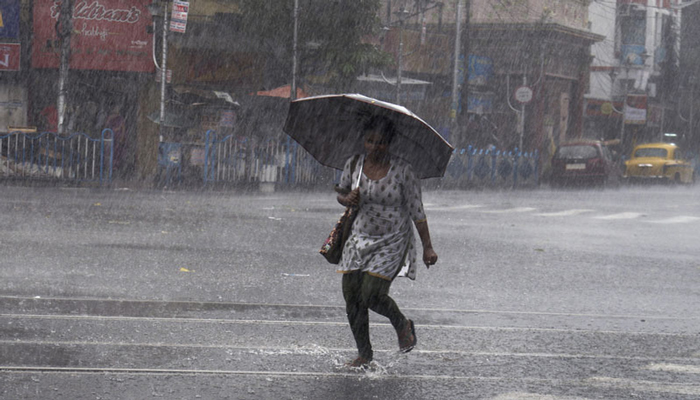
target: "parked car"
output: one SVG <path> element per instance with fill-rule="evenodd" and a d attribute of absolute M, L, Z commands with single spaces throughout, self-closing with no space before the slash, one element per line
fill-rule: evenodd
<path fill-rule="evenodd" d="M 691 163 L 685 158 L 685 154 L 677 145 L 670 143 L 651 143 L 635 146 L 631 159 L 625 162 L 626 168 L 623 177 L 630 181 L 659 181 L 690 184 L 694 182 L 695 176 Z"/>
<path fill-rule="evenodd" d="M 590 184 L 603 186 L 611 184 L 618 185 L 621 180 L 621 168 L 608 147 L 602 141 L 576 141 L 561 144 L 557 149 L 551 161 L 551 184 L 555 187 L 567 185 Z"/>

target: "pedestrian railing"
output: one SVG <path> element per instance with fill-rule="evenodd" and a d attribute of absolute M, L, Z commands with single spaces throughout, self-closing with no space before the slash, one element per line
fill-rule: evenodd
<path fill-rule="evenodd" d="M 340 172 L 321 165 L 299 145 L 291 139 L 279 141 L 265 140 L 256 142 L 253 138 L 231 135 L 218 138 L 215 131 L 207 131 L 205 141 L 204 183 L 237 183 L 264 182 L 294 185 L 317 185 L 330 184 L 339 180 Z M 459 188 L 482 187 L 507 188 L 534 187 L 539 183 L 538 170 L 539 157 L 537 152 L 506 151 L 493 149 L 478 149 L 470 146 L 467 148 L 455 150 L 443 178 L 429 181 L 428 185 L 444 188 Z"/>
<path fill-rule="evenodd" d="M 34 179 L 65 181 L 109 183 L 112 179 L 114 151 L 112 144 L 114 135 L 111 129 L 104 129 L 99 138 L 93 138 L 83 133 L 76 133 L 65 136 L 59 135 L 54 132 L 30 133 L 16 131 L 0 136 L 0 178 L 29 180 Z"/>
<path fill-rule="evenodd" d="M 218 137 L 216 131 L 206 131 L 205 141 L 204 183 L 272 183 L 310 185 L 319 183 L 331 176 L 332 171 L 316 162 L 304 149 L 292 140 L 278 141 L 270 139 L 258 140 L 254 138 L 234 135 Z"/>
<path fill-rule="evenodd" d="M 478 149 L 470 146 L 466 148 L 454 150 L 453 155 L 447 168 L 445 176 L 440 181 L 442 187 L 448 188 L 487 187 L 515 188 L 520 187 L 537 186 L 539 182 L 539 157 L 538 152 L 522 152 L 517 149 L 510 151 L 506 151 L 494 149 Z"/>

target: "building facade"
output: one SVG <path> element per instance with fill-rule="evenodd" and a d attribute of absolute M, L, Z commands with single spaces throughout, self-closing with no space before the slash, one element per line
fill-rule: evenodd
<path fill-rule="evenodd" d="M 489 146 L 506 149 L 519 148 L 524 151 L 546 151 L 552 143 L 583 135 L 583 95 L 587 92 L 590 45 L 605 38 L 588 30 L 587 2 L 575 0 L 548 1 L 544 0 L 503 2 L 487 0 L 470 1 L 468 10 L 464 1 L 443 2 L 385 0 L 382 17 L 389 29 L 383 45 L 398 58 L 398 48 L 402 48 L 401 69 L 404 75 L 433 83 L 429 98 L 411 105 L 421 115 L 449 133 L 450 141 L 459 147 L 468 145 Z M 455 83 L 459 86 L 457 107 L 452 104 Z M 461 35 L 456 34 L 456 17 L 459 8 L 460 14 Z M 454 127 L 451 116 L 457 116 L 458 129 Z M 460 62 L 455 65 L 453 56 L 459 52 Z M 459 35 L 460 43 L 454 42 Z"/>
<path fill-rule="evenodd" d="M 678 82 L 680 38 L 680 10 L 675 1 L 637 0 L 602 0 L 591 3 L 589 10 L 591 29 L 607 38 L 593 46 L 590 73 L 591 86 L 586 96 L 586 121 L 584 133 L 587 137 L 621 141 L 622 150 L 627 153 L 636 143 L 664 140 L 664 134 L 678 131 L 681 125 L 678 116 Z"/>

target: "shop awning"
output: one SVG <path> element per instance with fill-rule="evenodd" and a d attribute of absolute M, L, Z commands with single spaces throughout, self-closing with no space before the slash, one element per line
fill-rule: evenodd
<path fill-rule="evenodd" d="M 368 96 L 382 100 L 391 102 L 395 101 L 397 81 L 397 77 L 386 77 L 382 75 L 375 75 L 371 74 L 367 75 L 358 76 L 356 80 L 356 87 L 357 91 Z M 405 100 L 419 101 L 425 99 L 426 89 L 432 83 L 430 82 L 406 77 L 402 77 L 401 82 L 401 98 Z"/>
<path fill-rule="evenodd" d="M 272 97 L 286 98 L 290 98 L 291 92 L 291 85 L 285 85 L 270 90 L 264 91 L 260 91 L 250 94 L 252 95 Z M 297 87 L 296 92 L 296 98 L 298 99 L 308 97 L 310 95 L 300 88 Z"/>
<path fill-rule="evenodd" d="M 174 100 L 186 106 L 216 106 L 230 108 L 240 107 L 240 105 L 228 92 L 187 87 L 176 87 L 174 90 L 176 94 Z"/>

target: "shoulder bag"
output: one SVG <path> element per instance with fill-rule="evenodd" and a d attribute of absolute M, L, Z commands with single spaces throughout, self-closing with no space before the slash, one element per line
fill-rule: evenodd
<path fill-rule="evenodd" d="M 357 212 L 357 207 L 347 207 L 320 249 L 320 254 L 324 256 L 329 263 L 336 264 L 340 262 L 344 245 L 351 233 L 352 225 L 355 219 Z M 356 185 L 352 189 L 359 187 L 360 181 L 362 174 L 362 163 L 359 163 L 359 172 Z M 351 179 L 358 162 L 359 156 L 355 156 L 351 169 Z"/>

